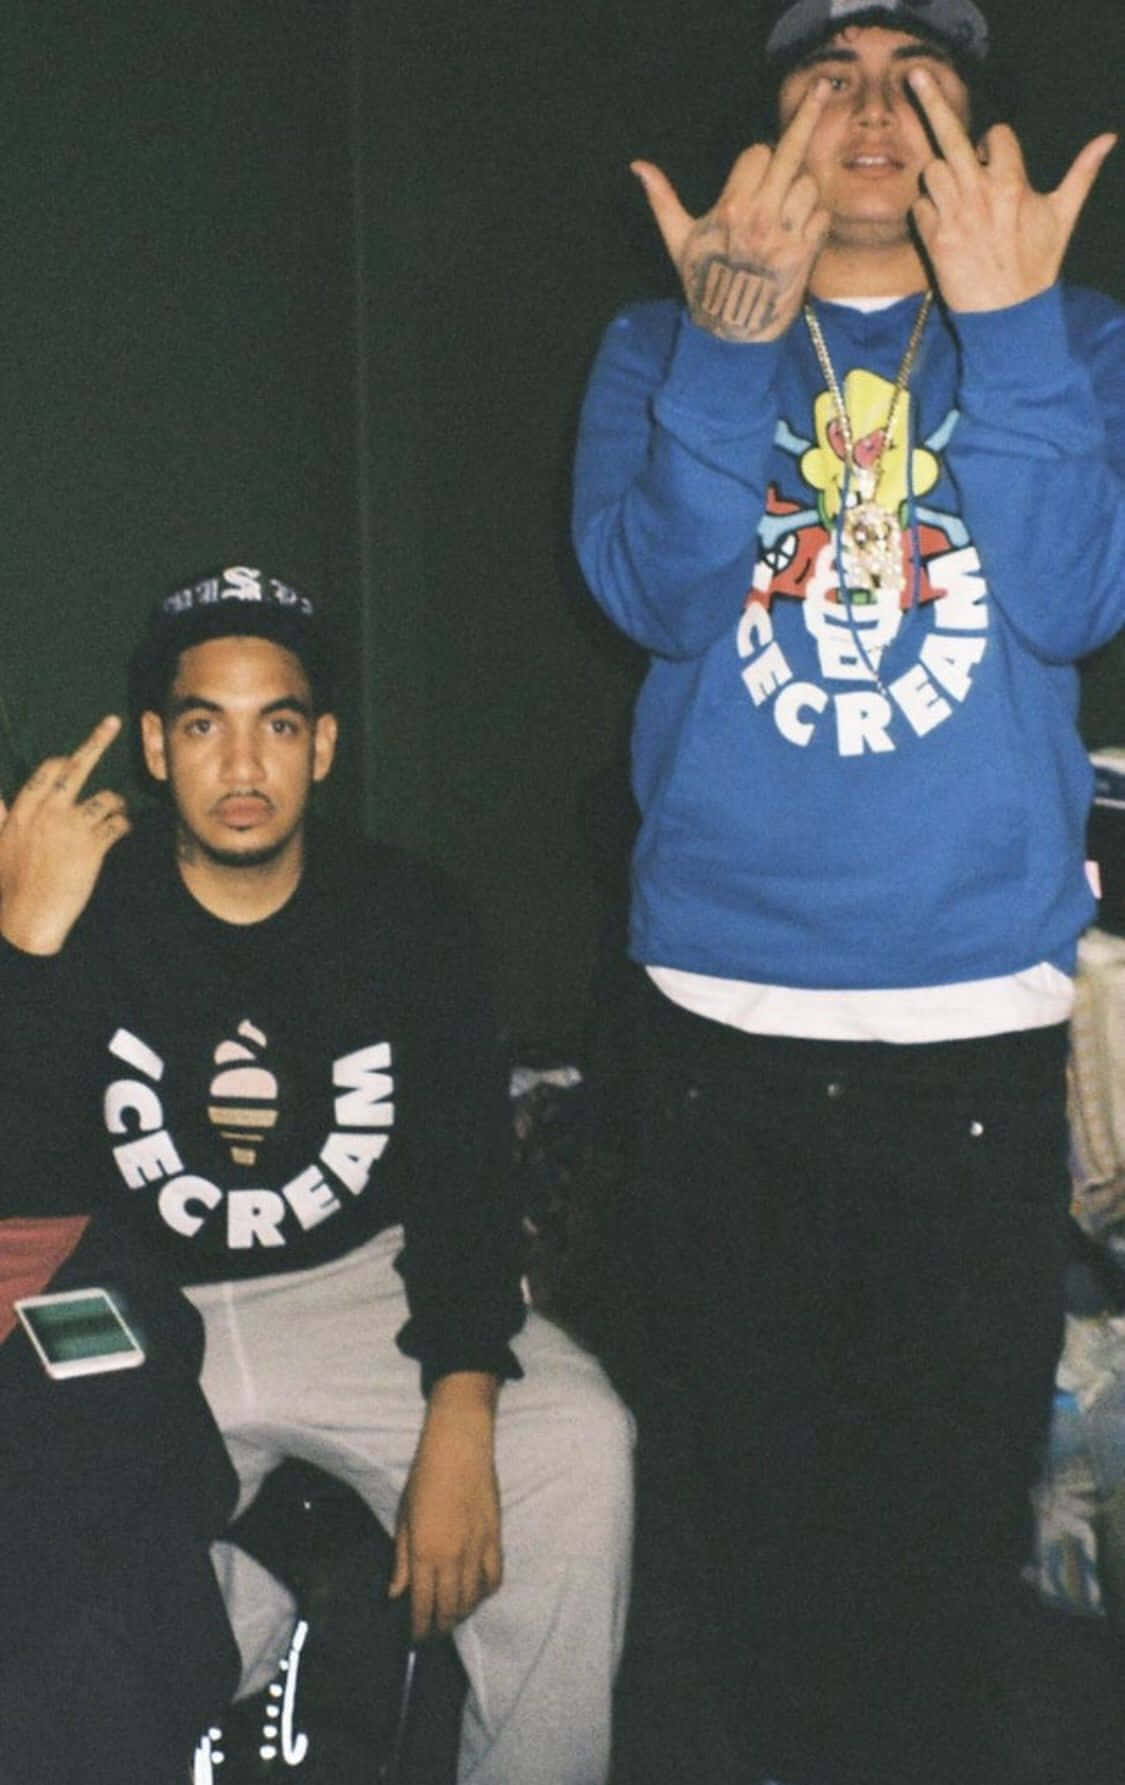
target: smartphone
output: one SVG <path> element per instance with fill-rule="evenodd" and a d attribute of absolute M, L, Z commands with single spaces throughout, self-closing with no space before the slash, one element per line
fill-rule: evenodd
<path fill-rule="evenodd" d="M 79 1290 L 26 1297 L 15 1300 L 14 1307 L 47 1373 L 58 1380 L 137 1366 L 144 1361 L 144 1350 L 109 1292 L 98 1286 Z"/>

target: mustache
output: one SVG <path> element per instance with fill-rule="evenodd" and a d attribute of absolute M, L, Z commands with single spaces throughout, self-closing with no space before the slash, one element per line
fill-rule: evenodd
<path fill-rule="evenodd" d="M 251 801 L 258 803 L 270 811 L 275 809 L 274 803 L 268 794 L 259 789 L 252 788 L 228 790 L 213 803 L 210 811 L 219 812 L 228 804 L 239 804 Z"/>

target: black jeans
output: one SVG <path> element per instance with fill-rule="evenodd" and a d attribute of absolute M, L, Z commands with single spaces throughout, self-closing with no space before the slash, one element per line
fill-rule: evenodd
<path fill-rule="evenodd" d="M 998 1607 L 1016 1580 L 1028 1537 L 1028 1491 L 1041 1459 L 1061 1331 L 1067 1200 L 1064 1029 L 906 1048 L 751 1037 L 679 1010 L 648 986 L 642 990 L 639 1188 L 648 1219 L 646 1269 L 654 1295 L 653 1341 L 660 1388 L 651 1400 L 656 1426 L 673 1418 L 704 1483 L 701 1515 L 710 1541 L 710 1585 L 699 1623 L 722 1634 L 716 1698 L 747 1764 L 814 1785 L 999 1785 L 1007 1776 L 996 1667 Z"/>
<path fill-rule="evenodd" d="M 209 1557 L 209 1541 L 223 1530 L 235 1502 L 235 1477 L 197 1382 L 203 1347 L 202 1323 L 191 1304 L 154 1269 L 126 1231 L 93 1222 L 50 1288 L 102 1284 L 119 1294 L 146 1347 L 146 1361 L 138 1368 L 58 1382 L 46 1376 L 20 1327 L 0 1346 L 0 1776 L 25 1785 L 183 1785 L 197 1734 L 225 1705 L 238 1683 L 237 1655 Z"/>

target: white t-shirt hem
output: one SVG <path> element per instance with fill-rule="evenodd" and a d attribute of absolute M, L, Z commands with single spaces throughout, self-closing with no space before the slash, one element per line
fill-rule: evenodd
<path fill-rule="evenodd" d="M 967 1039 L 1050 1026 L 1068 1021 L 1075 1001 L 1072 979 L 1050 963 L 1043 962 L 1016 974 L 943 985 L 901 989 L 848 990 L 796 988 L 744 981 L 651 965 L 646 970 L 656 987 L 673 1002 L 694 1013 L 748 1033 L 840 1041 L 871 1041 L 901 1044 Z"/>

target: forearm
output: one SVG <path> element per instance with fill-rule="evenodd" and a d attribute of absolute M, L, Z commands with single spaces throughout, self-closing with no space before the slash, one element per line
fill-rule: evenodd
<path fill-rule="evenodd" d="M 411 1315 L 398 1337 L 400 1348 L 421 1363 L 424 1392 L 439 1380 L 467 1374 L 501 1379 L 521 1373 L 508 1342 L 523 1324 L 521 1212 L 512 1167 L 513 1138 L 505 1060 L 486 1007 L 465 996 L 442 1044 L 434 1048 L 429 1086 L 434 1106 L 444 1113 L 439 1125 L 417 1110 L 418 1121 L 426 1123 L 406 1192 L 404 1211 L 405 1247 L 399 1262 Z"/>
<path fill-rule="evenodd" d="M 509 1091 L 509 1062 L 497 1028 L 478 926 L 455 890 L 440 882 L 418 892 L 412 924 L 426 937 L 418 956 L 414 1000 L 418 1030 L 413 1042 L 421 1070 L 404 1087 L 398 1103 L 403 1165 L 400 1183 L 405 1246 L 399 1261 L 411 1316 L 397 1338 L 402 1351 L 420 1361 L 425 1392 L 439 1378 L 466 1371 L 502 1377 L 520 1374 L 508 1342 L 523 1323 L 521 1210 L 513 1172 L 514 1139 Z"/>
<path fill-rule="evenodd" d="M 775 375 L 779 346 L 730 344 L 666 313 L 624 315 L 611 326 L 603 343 L 584 404 L 576 459 L 574 525 L 575 548 L 592 591 L 617 625 L 635 641 L 659 655 L 686 656 L 701 652 L 735 620 L 752 576 L 758 524 L 765 502 L 766 468 L 776 423 Z"/>
<path fill-rule="evenodd" d="M 78 1115 L 82 1102 L 78 1080 L 92 1044 L 78 1004 L 69 955 L 37 956 L 24 953 L 0 938 L 0 1132 L 3 1136 L 4 1170 L 0 1185 L 0 1216 L 52 1217 L 85 1212 L 92 1206 L 90 1155 Z"/>
<path fill-rule="evenodd" d="M 994 598 L 1025 643 L 1049 661 L 1074 661 L 1108 640 L 1125 624 L 1125 582 L 1119 568 L 1125 560 L 1125 316 L 1110 309 L 1089 346 L 1090 359 L 1078 357 L 1069 337 L 1061 289 L 1057 288 L 1008 311 L 953 317 L 962 350 L 961 414 L 948 457 Z"/>
<path fill-rule="evenodd" d="M 506 1190 L 501 1205 L 435 1211 L 433 1215 L 448 1224 L 441 1233 L 411 1232 L 415 1224 L 407 1221 L 407 1243 L 400 1263 L 410 1307 L 410 1318 L 397 1337 L 401 1350 L 421 1363 L 423 1390 L 429 1392 L 440 1381 L 451 1381 L 463 1376 L 498 1381 L 521 1373 L 509 1343 L 526 1318 L 521 1291 L 521 1236 L 514 1200 Z"/>

